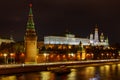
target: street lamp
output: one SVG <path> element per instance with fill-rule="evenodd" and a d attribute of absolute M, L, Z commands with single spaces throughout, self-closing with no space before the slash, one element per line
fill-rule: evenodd
<path fill-rule="evenodd" d="M 45 62 L 47 62 L 48 58 L 46 57 L 50 54 L 45 53 L 43 54 L 45 58 Z"/>
<path fill-rule="evenodd" d="M 7 54 L 5 53 L 3 55 L 4 57 L 4 61 L 6 65 L 8 63 L 7 58 Z"/>
<path fill-rule="evenodd" d="M 15 54 L 14 53 L 10 53 L 10 60 L 11 62 L 9 63 L 15 63 Z"/>
<path fill-rule="evenodd" d="M 38 54 L 35 58 L 35 62 L 38 63 Z"/>

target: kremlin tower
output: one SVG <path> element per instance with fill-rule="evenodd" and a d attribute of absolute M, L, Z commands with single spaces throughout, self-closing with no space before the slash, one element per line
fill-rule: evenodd
<path fill-rule="evenodd" d="M 37 55 L 37 37 L 34 24 L 32 10 L 32 4 L 28 5 L 30 6 L 30 9 L 28 19 L 26 30 L 25 36 L 24 36 L 25 50 L 25 54 L 26 58 L 25 59 L 25 63 L 35 63 Z"/>

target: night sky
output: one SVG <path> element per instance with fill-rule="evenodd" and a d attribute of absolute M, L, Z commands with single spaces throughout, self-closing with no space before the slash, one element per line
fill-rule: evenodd
<path fill-rule="evenodd" d="M 85 38 L 89 37 L 89 34 L 93 32 L 94 32 L 95 25 L 98 24 L 99 28 L 99 33 L 103 32 L 105 36 L 108 36 L 110 44 L 111 43 L 120 43 L 120 0 L 31 0 L 33 1 L 25 0 L 10 0 L 12 1 L 6 0 L 0 0 L 0 35 L 5 36 L 13 35 L 13 37 L 15 40 L 16 41 L 23 41 L 26 27 L 26 25 L 28 18 L 29 8 L 28 4 L 31 3 L 33 4 L 33 11 L 35 26 L 36 30 L 39 40 L 43 40 L 44 35 L 45 36 L 52 35 L 59 35 L 64 36 L 64 35 L 67 29 L 70 33 L 77 35 L 75 36 L 79 37 L 85 37 Z"/>

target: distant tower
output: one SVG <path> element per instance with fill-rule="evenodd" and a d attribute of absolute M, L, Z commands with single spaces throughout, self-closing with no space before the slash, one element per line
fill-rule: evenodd
<path fill-rule="evenodd" d="M 32 4 L 28 5 L 30 6 L 30 9 L 28 19 L 26 31 L 24 39 L 25 45 L 25 54 L 26 58 L 25 59 L 25 63 L 35 63 L 37 55 L 37 36 L 35 30 L 35 28 L 33 19 L 32 8 Z"/>
<path fill-rule="evenodd" d="M 109 41 L 108 36 L 105 41 L 106 45 L 109 46 Z"/>
<path fill-rule="evenodd" d="M 84 47 L 81 43 L 82 47 L 82 60 L 85 60 L 86 56 L 86 52 Z"/>
<path fill-rule="evenodd" d="M 80 41 L 77 52 L 77 59 L 80 60 L 82 59 L 82 45 L 81 41 Z"/>
<path fill-rule="evenodd" d="M 98 30 L 98 26 L 96 24 L 95 28 L 94 39 L 94 43 L 97 44 L 99 43 L 99 39 Z"/>
<path fill-rule="evenodd" d="M 90 34 L 90 44 L 93 44 L 93 34 Z"/>
<path fill-rule="evenodd" d="M 100 42 L 104 42 L 104 37 L 103 33 L 101 33 L 100 38 Z"/>

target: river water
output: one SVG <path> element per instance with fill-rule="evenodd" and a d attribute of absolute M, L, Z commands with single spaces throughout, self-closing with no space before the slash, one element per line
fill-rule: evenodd
<path fill-rule="evenodd" d="M 102 64 L 98 65 L 94 64 L 93 65 L 85 66 L 82 65 L 82 68 L 80 64 L 79 67 L 75 68 L 73 68 L 71 69 L 71 73 L 62 75 L 57 75 L 54 73 L 49 71 L 35 72 L 23 73 L 19 74 L 7 75 L 0 75 L 0 80 L 120 80 L 120 64 L 116 63 L 112 63 L 114 64 Z"/>

